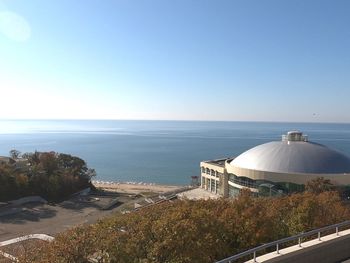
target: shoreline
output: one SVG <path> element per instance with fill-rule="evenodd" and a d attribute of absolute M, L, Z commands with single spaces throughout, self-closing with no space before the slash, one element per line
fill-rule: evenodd
<path fill-rule="evenodd" d="M 135 182 L 119 182 L 107 181 L 93 180 L 92 183 L 96 188 L 101 188 L 105 190 L 118 192 L 134 194 L 138 194 L 144 192 L 164 193 L 167 192 L 177 190 L 182 188 L 186 186 L 182 185 L 165 185 L 153 183 Z"/>

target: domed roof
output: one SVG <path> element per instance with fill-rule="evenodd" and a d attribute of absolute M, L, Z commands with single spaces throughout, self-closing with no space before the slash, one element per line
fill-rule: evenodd
<path fill-rule="evenodd" d="M 327 174 L 350 173 L 350 158 L 339 152 L 331 149 L 323 145 L 307 141 L 307 137 L 302 135 L 300 132 L 289 132 L 287 136 L 282 137 L 282 141 L 269 142 L 255 147 L 243 153 L 229 163 L 236 167 L 255 170 L 284 173 L 302 173 Z"/>

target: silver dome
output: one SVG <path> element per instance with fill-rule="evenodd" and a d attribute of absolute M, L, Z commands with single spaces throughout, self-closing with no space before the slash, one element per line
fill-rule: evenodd
<path fill-rule="evenodd" d="M 339 152 L 331 149 L 323 145 L 306 141 L 308 140 L 287 140 L 283 136 L 284 140 L 280 141 L 266 143 L 255 147 L 243 153 L 229 163 L 236 167 L 254 170 L 283 173 L 301 173 L 324 174 L 331 174 L 350 173 L 350 158 Z"/>

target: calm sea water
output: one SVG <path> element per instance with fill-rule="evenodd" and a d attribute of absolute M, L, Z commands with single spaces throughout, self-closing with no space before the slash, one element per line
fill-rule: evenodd
<path fill-rule="evenodd" d="M 280 140 L 281 136 L 290 130 L 300 130 L 309 135 L 310 140 L 324 144 L 350 155 L 350 124 L 265 123 L 247 122 L 205 122 L 159 121 L 0 121 L 0 155 L 7 155 L 11 149 L 16 149 L 22 152 L 37 151 L 54 151 L 67 153 L 79 156 L 88 162 L 89 166 L 97 170 L 97 180 L 116 181 L 132 181 L 165 184 L 189 184 L 191 175 L 199 175 L 199 161 L 230 156 L 235 156 L 252 147 L 273 140 Z"/>

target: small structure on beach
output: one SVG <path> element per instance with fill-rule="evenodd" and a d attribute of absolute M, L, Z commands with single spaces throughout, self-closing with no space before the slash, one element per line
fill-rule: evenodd
<path fill-rule="evenodd" d="M 238 195 L 242 188 L 248 188 L 257 195 L 264 196 L 279 195 L 303 190 L 306 183 L 319 177 L 327 178 L 334 186 L 350 186 L 350 158 L 341 152 L 328 148 L 327 146 L 309 141 L 307 136 L 298 131 L 289 131 L 287 135 L 283 135 L 281 141 L 275 141 L 259 145 L 242 153 L 239 157 L 204 161 L 200 162 L 201 170 L 201 187 L 213 193 L 226 197 Z"/>
<path fill-rule="evenodd" d="M 200 185 L 199 180 L 199 176 L 191 176 L 191 186 L 194 187 L 198 187 Z"/>

